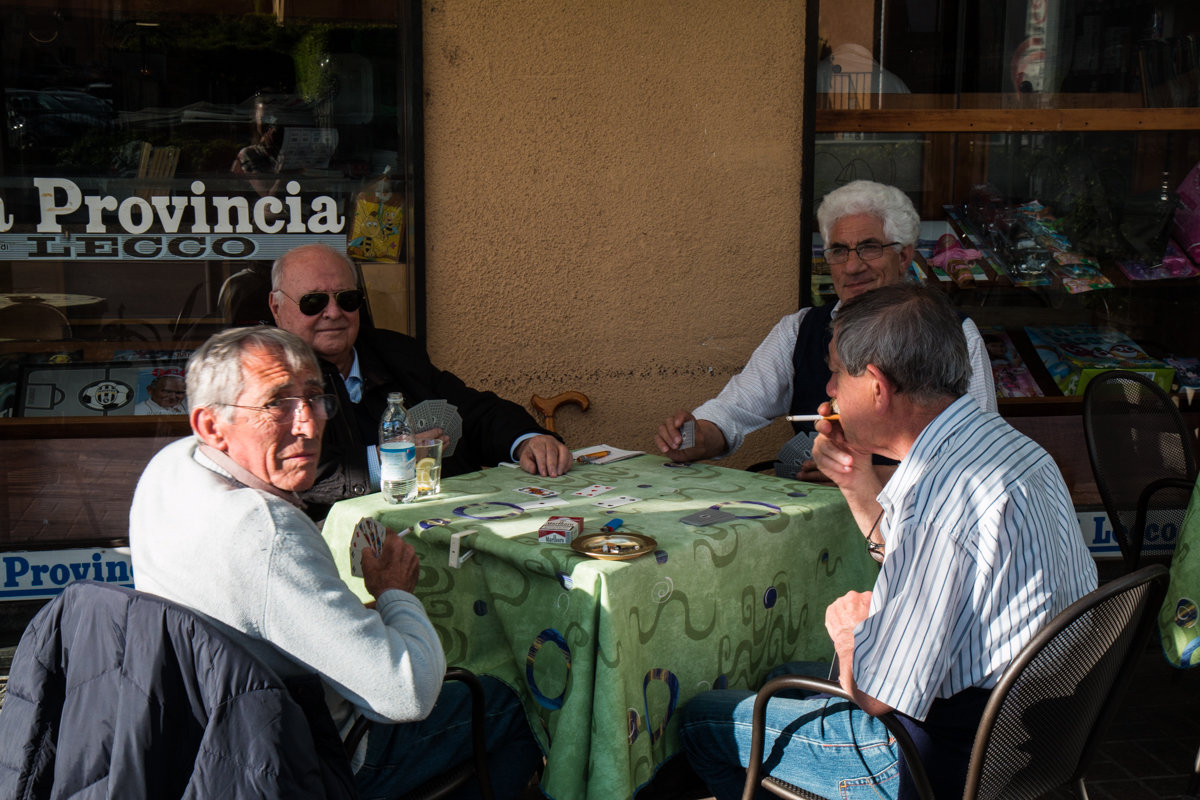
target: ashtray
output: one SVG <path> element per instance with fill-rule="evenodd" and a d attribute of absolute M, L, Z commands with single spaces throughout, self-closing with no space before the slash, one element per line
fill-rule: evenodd
<path fill-rule="evenodd" d="M 613 560 L 629 560 L 654 551 L 658 544 L 653 538 L 635 533 L 613 532 L 590 534 L 578 537 L 571 543 L 572 549 L 584 555 L 598 559 Z"/>

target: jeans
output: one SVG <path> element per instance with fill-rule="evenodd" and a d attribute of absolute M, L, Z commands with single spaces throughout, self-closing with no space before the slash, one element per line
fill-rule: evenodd
<path fill-rule="evenodd" d="M 883 724 L 845 700 L 818 695 L 806 697 L 776 695 L 767 706 L 763 772 L 826 798 L 886 798 L 894 800 L 899 790 L 898 747 Z M 750 748 L 754 692 L 721 689 L 697 696 L 684 707 L 680 724 L 681 743 L 692 767 L 719 800 L 737 800 L 742 796 Z M 776 670 L 768 677 L 788 673 L 827 675 L 828 664 L 816 665 L 794 662 Z M 760 788 L 757 797 L 773 797 Z"/>
<path fill-rule="evenodd" d="M 449 681 L 444 684 L 435 706 L 428 717 L 420 721 L 400 724 L 372 723 L 368 730 L 365 762 L 355 775 L 355 782 L 362 800 L 394 800 L 431 778 L 472 758 L 470 713 L 471 699 L 468 687 L 461 682 Z M 486 736 L 490 777 L 497 800 L 511 800 L 519 797 L 542 760 L 542 754 L 529 728 L 521 703 L 511 689 L 493 678 L 480 676 L 485 695 Z M 478 782 L 474 778 L 449 797 L 464 800 L 479 797 Z"/>

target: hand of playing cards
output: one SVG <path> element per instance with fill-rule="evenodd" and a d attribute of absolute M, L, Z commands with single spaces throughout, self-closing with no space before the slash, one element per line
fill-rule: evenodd
<path fill-rule="evenodd" d="M 436 429 L 442 430 L 449 440 L 442 453 L 443 458 L 452 455 L 462 434 L 462 420 L 455 406 L 442 399 L 429 399 L 419 403 L 408 410 L 410 425 L 415 433 Z"/>
<path fill-rule="evenodd" d="M 351 576 L 359 578 L 363 578 L 362 565 L 362 555 L 365 548 L 370 547 L 374 556 L 379 557 L 382 553 L 385 537 L 389 531 L 384 524 L 372 518 L 364 517 L 355 525 L 350 544 L 350 556 Z M 410 529 L 406 529 L 398 534 L 401 537 L 408 533 Z"/>

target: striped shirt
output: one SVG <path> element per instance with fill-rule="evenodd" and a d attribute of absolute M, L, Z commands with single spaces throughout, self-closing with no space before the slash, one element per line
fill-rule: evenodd
<path fill-rule="evenodd" d="M 704 403 L 693 412 L 695 417 L 713 422 L 723 432 L 728 449 L 721 456 L 731 455 L 741 447 L 747 435 L 768 425 L 776 418 L 790 413 L 794 379 L 793 355 L 802 318 L 810 309 L 804 308 L 782 318 L 756 349 L 741 372 L 732 376 L 718 396 Z M 962 326 L 967 342 L 972 370 L 968 391 L 984 409 L 995 411 L 997 407 L 990 360 L 978 329 L 970 319 L 964 319 Z"/>
<path fill-rule="evenodd" d="M 924 719 L 934 698 L 946 698 L 970 687 L 991 688 L 1020 649 L 1053 617 L 1096 586 L 1096 567 L 1084 544 L 1068 491 L 1055 462 L 1040 446 L 1008 425 L 998 414 L 982 411 L 970 396 L 958 398 L 923 430 L 878 497 L 884 510 L 880 529 L 887 543 L 886 557 L 874 587 L 869 617 L 855 628 L 854 678 L 861 691 L 917 719 Z"/>

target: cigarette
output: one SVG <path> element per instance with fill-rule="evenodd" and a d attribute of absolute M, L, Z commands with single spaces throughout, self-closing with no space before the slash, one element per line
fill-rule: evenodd
<path fill-rule="evenodd" d="M 790 415 L 783 418 L 790 422 L 813 422 L 821 420 L 840 420 L 840 414 L 833 414 L 826 416 L 815 414 L 808 415 Z"/>

